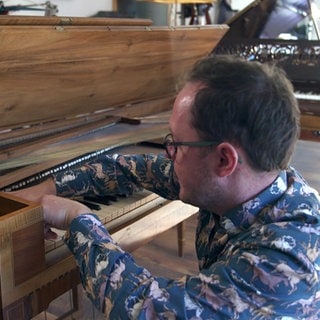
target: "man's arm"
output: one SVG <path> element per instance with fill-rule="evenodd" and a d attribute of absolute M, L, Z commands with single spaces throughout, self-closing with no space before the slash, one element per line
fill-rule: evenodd
<path fill-rule="evenodd" d="M 296 312 L 301 309 L 295 305 L 302 303 L 306 298 L 314 294 L 308 290 L 316 290 L 306 281 L 299 281 L 294 289 L 288 281 L 288 275 L 276 272 L 280 265 L 285 267 L 287 262 L 291 262 L 290 255 L 272 247 L 271 242 L 266 242 L 267 249 L 259 245 L 251 247 L 245 240 L 240 241 L 234 240 L 236 245 L 230 245 L 230 252 L 221 255 L 217 261 L 197 275 L 191 276 L 186 276 L 176 280 L 154 276 L 146 269 L 136 264 L 132 256 L 117 245 L 113 240 L 101 221 L 83 205 L 68 199 L 52 196 L 44 196 L 43 203 L 45 220 L 51 226 L 66 229 L 65 243 L 73 254 L 76 260 L 80 270 L 82 284 L 87 294 L 95 306 L 106 315 L 107 319 L 196 319 L 249 319 L 264 318 L 265 312 L 269 311 L 272 318 L 284 316 L 297 316 Z M 309 277 L 310 273 L 301 273 L 300 263 L 293 270 L 294 274 Z M 301 311 L 302 318 L 307 318 L 314 311 L 310 310 Z M 280 228 L 281 233 L 287 233 Z"/>
<path fill-rule="evenodd" d="M 179 186 L 176 180 L 173 168 L 173 163 L 163 154 L 153 155 L 155 154 L 142 154 L 138 155 L 118 155 L 108 156 L 104 155 L 79 167 L 75 167 L 59 173 L 54 176 L 57 191 L 57 195 L 65 197 L 76 195 L 92 194 L 101 196 L 122 194 L 120 195 L 129 195 L 142 189 L 146 189 L 156 193 L 165 198 L 174 199 L 178 199 Z"/>
<path fill-rule="evenodd" d="M 146 269 L 136 264 L 131 255 L 115 243 L 101 221 L 85 206 L 72 200 L 53 196 L 45 196 L 43 200 L 44 216 L 49 226 L 66 229 L 65 243 L 73 254 L 80 269 L 82 285 L 95 306 L 110 319 L 236 319 L 243 320 L 263 318 L 268 314 L 272 318 L 288 317 L 309 319 L 320 306 L 320 300 L 315 301 L 311 308 L 301 308 L 307 300 L 317 296 L 317 272 L 311 263 L 308 268 L 301 268 L 305 259 L 294 252 L 287 253 L 287 247 L 275 247 L 274 240 L 287 239 L 290 233 L 305 243 L 311 238 L 305 232 L 301 232 L 297 223 L 261 225 L 263 231 L 267 231 L 262 234 L 263 242 L 256 232 L 256 237 L 250 236 L 250 232 L 232 236 L 223 254 L 198 274 L 174 280 L 153 275 Z M 290 279 L 295 279 L 293 284 Z"/>
<path fill-rule="evenodd" d="M 103 155 L 89 162 L 76 166 L 67 169 L 57 173 L 47 180 L 37 185 L 14 192 L 16 195 L 29 200 L 39 202 L 44 194 L 56 194 L 60 196 L 67 197 L 78 195 L 92 194 L 101 196 L 110 195 L 129 195 L 138 190 L 146 189 L 156 193 L 163 197 L 170 199 L 177 199 L 179 190 L 179 186 L 175 178 L 172 162 L 166 158 L 164 154 L 154 155 L 145 154 L 141 155 L 119 155 L 109 156 Z"/>

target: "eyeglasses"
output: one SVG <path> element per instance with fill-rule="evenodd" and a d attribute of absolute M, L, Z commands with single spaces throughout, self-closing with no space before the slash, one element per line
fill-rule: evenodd
<path fill-rule="evenodd" d="M 164 139 L 164 147 L 165 149 L 169 159 L 174 160 L 176 156 L 178 146 L 200 147 L 206 147 L 214 145 L 217 145 L 221 142 L 217 141 L 204 141 L 184 142 L 175 142 L 171 133 L 168 133 Z"/>

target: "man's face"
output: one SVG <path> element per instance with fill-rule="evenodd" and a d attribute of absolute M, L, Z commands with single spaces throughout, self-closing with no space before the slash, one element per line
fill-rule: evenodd
<path fill-rule="evenodd" d="M 211 207 L 212 203 L 212 195 L 217 191 L 215 181 L 217 180 L 213 170 L 214 166 L 214 149 L 209 150 L 201 147 L 178 146 L 174 161 L 174 169 L 179 181 L 180 187 L 180 199 L 185 202 L 190 203 L 196 206 L 203 208 Z M 191 125 L 191 108 L 196 92 L 201 88 L 201 84 L 191 83 L 187 83 L 178 95 L 175 101 L 169 123 L 171 132 L 173 136 L 174 141 L 179 142 L 192 142 L 201 140 L 197 132 Z"/>

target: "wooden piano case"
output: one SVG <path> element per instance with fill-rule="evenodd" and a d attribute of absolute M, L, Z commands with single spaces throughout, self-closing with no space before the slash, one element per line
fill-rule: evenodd
<path fill-rule="evenodd" d="M 41 206 L 19 199 L 7 194 L 0 194 L 0 238 L 1 244 L 0 248 L 1 266 L 1 272 L 0 276 L 1 282 L 1 308 L 13 301 L 17 301 L 29 293 L 26 287 L 16 290 L 19 286 L 33 277 L 38 273 L 44 271 L 46 267 L 45 260 L 45 251 L 43 237 L 44 226 Z M 15 307 L 6 309 L 6 318 L 13 319 L 22 319 L 28 315 L 28 311 L 24 308 L 18 308 Z"/>
<path fill-rule="evenodd" d="M 227 26 L 192 26 L 176 28 L 162 27 L 153 27 L 150 20 L 89 18 L 1 16 L 0 21 L 0 176 L 0 191 L 14 190 L 39 180 L 33 177 L 42 171 L 42 178 L 52 171 L 77 162 L 82 157 L 97 151 L 148 140 L 158 139 L 166 134 L 168 117 L 180 77 L 195 61 L 211 52 L 227 30 Z M 79 275 L 73 258 L 61 241 L 46 243 L 43 238 L 43 221 L 41 207 L 14 197 L 4 192 L 0 196 L 0 214 L 1 308 L 0 319 L 29 319 L 46 309 L 51 301 L 68 290 L 75 288 L 79 282 Z M 99 213 L 102 219 L 117 240 L 130 250 L 185 219 L 196 212 L 196 208 L 178 202 L 170 203 L 154 195 L 142 192 L 117 204 L 117 208 L 108 208 L 106 214 Z M 127 243 L 128 233 L 132 241 Z"/>

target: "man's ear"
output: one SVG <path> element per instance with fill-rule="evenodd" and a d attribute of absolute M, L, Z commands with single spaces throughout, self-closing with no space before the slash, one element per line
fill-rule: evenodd
<path fill-rule="evenodd" d="M 239 159 L 239 155 L 235 147 L 231 144 L 227 142 L 223 142 L 216 147 L 216 156 L 219 157 L 218 162 L 218 166 L 216 167 L 218 176 L 223 177 L 225 177 L 231 175 L 234 171 L 237 166 Z"/>

